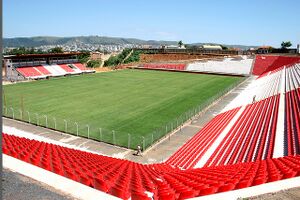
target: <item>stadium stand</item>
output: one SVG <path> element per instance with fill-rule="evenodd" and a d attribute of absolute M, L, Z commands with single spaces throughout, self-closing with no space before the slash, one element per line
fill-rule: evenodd
<path fill-rule="evenodd" d="M 41 66 L 35 66 L 34 68 L 42 74 L 45 75 L 50 75 L 51 74 L 45 67 Z"/>
<path fill-rule="evenodd" d="M 205 166 L 212 166 L 221 165 L 234 164 L 242 162 L 249 162 L 259 160 L 264 160 L 268 158 L 272 158 L 273 149 L 277 120 L 279 101 L 279 95 L 277 95 L 260 101 L 253 104 L 248 105 L 222 142 L 207 162 Z"/>
<path fill-rule="evenodd" d="M 300 154 L 300 102 L 300 88 L 294 90 L 292 90 L 286 93 L 285 96 L 286 103 L 285 110 L 286 128 L 286 133 L 284 138 L 285 150 L 284 154 L 287 155 L 295 155 Z"/>
<path fill-rule="evenodd" d="M 286 91 L 294 90 L 295 89 L 300 87 L 300 62 L 299 64 L 295 64 L 286 68 L 286 80 L 285 80 L 287 84 L 286 85 Z"/>
<path fill-rule="evenodd" d="M 232 109 L 238 106 L 242 106 L 253 103 L 253 97 L 255 97 L 255 101 L 259 101 L 264 99 L 278 94 L 283 86 L 282 83 L 282 76 L 284 76 L 284 72 L 285 71 L 282 70 L 275 72 L 261 78 L 257 79 L 254 81 L 243 90 L 233 101 L 228 104 L 224 110 L 224 111 Z"/>
<path fill-rule="evenodd" d="M 85 67 L 81 64 L 79 63 L 75 63 L 77 64 L 62 64 L 58 65 L 54 64 L 50 65 L 44 65 L 36 66 L 32 67 L 32 66 L 25 67 L 21 67 L 17 68 L 17 71 L 25 77 L 28 78 L 34 78 L 32 79 L 39 78 L 44 78 L 54 76 L 63 76 L 69 74 L 77 74 L 95 72 L 94 70 L 90 70 Z"/>
<path fill-rule="evenodd" d="M 300 57 L 281 56 L 261 55 L 256 55 L 255 61 L 252 73 L 254 75 L 261 75 L 268 72 L 273 71 L 279 68 L 284 66 L 293 64 L 298 63 L 300 62 Z"/>
<path fill-rule="evenodd" d="M 58 65 L 67 73 L 70 73 L 71 74 L 75 72 L 74 70 L 67 65 L 65 64 L 60 64 L 62 65 Z"/>
<path fill-rule="evenodd" d="M 93 73 L 96 71 L 87 68 L 79 62 L 77 57 L 81 53 L 61 53 L 39 54 L 30 54 L 14 55 L 4 56 L 4 66 L 3 66 L 5 73 L 6 79 L 12 81 L 12 82 L 17 81 L 22 81 L 30 79 L 40 79 L 50 77 L 62 76 L 76 74 L 89 73 Z"/>
<path fill-rule="evenodd" d="M 215 60 L 208 60 L 197 62 L 192 63 L 187 66 L 186 70 L 188 71 L 201 72 L 214 73 L 227 74 L 248 75 L 251 73 L 251 69 L 253 60 L 253 58 L 246 56 L 239 56 L 241 57 L 231 58 L 233 57 Z"/>
<path fill-rule="evenodd" d="M 47 76 L 44 76 L 41 72 L 37 71 L 34 67 L 30 66 L 27 67 L 21 67 L 17 68 L 17 71 L 20 73 L 25 77 L 30 78 L 28 77 L 37 78 L 43 78 Z"/>
<path fill-rule="evenodd" d="M 213 119 L 204 127 L 192 138 L 175 153 L 166 161 L 166 163 L 180 168 L 187 169 L 192 167 L 199 161 L 201 157 L 204 153 L 208 149 L 229 123 L 234 116 L 240 108 L 237 108 L 232 110 L 225 112 L 217 116 Z"/>
<path fill-rule="evenodd" d="M 74 63 L 70 65 L 74 66 L 83 72 L 93 72 L 96 70 L 91 70 L 85 67 L 83 64 L 79 63 Z"/>
<path fill-rule="evenodd" d="M 73 180 L 123 199 L 155 199 L 182 199 L 196 197 L 243 188 L 284 179 L 295 177 L 300 175 L 300 155 L 295 155 L 287 156 L 276 159 L 259 160 L 254 162 L 242 163 L 231 165 L 198 168 L 200 169 L 183 170 L 177 169 L 165 164 L 158 164 L 144 165 L 125 160 L 113 158 L 47 143 L 6 134 L 3 133 L 3 153 Z"/>
<path fill-rule="evenodd" d="M 279 114 L 285 114 L 286 123 L 282 124 L 285 128 L 284 141 L 279 141 L 285 145 L 285 153 L 281 156 L 299 154 L 299 110 L 299 105 L 300 97 L 299 93 L 300 81 L 300 76 L 299 63 L 293 65 L 273 72 L 266 76 L 256 80 L 233 101 L 225 111 L 218 115 L 212 120 L 184 145 L 168 159 L 166 163 L 181 168 L 188 169 L 194 167 L 234 164 L 242 162 L 249 162 L 259 160 L 264 160 L 273 157 L 277 124 Z M 232 108 L 236 108 L 238 106 L 244 106 L 244 109 L 238 118 L 226 133 L 222 133 L 226 127 L 237 113 L 236 111 L 229 119 L 225 117 L 227 112 L 233 112 Z M 210 146 L 216 145 L 216 141 L 222 139 L 208 159 L 202 164 L 198 162 L 204 155 L 208 151 Z M 285 108 L 283 113 L 279 112 L 280 95 L 285 96 Z M 219 126 L 220 122 L 226 123 L 225 127 Z M 257 95 L 253 103 L 253 95 Z M 222 134 L 226 134 L 226 137 L 222 138 Z M 284 95 L 279 92 L 284 90 Z M 297 90 L 290 90 L 297 88 Z"/>
<path fill-rule="evenodd" d="M 52 76 L 63 76 L 67 74 L 59 65 L 44 65 L 44 67 L 50 71 Z"/>
<path fill-rule="evenodd" d="M 75 67 L 70 64 L 60 64 L 59 66 L 63 69 L 64 69 L 67 74 L 79 74 L 83 72 L 79 69 Z"/>

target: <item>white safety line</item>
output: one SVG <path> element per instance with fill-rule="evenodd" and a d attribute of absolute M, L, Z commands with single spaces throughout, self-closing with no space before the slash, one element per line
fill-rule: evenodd
<path fill-rule="evenodd" d="M 236 114 L 232 119 L 230 122 L 219 136 L 211 146 L 205 153 L 199 161 L 194 167 L 195 168 L 199 168 L 203 167 L 211 156 L 215 151 L 216 149 L 220 144 L 226 136 L 232 127 L 236 122 L 240 115 L 242 114 L 246 107 L 244 105 Z"/>
<path fill-rule="evenodd" d="M 285 77 L 286 73 L 285 67 L 282 74 L 281 82 L 279 103 L 278 116 L 276 129 L 275 138 L 274 149 L 273 154 L 273 158 L 275 158 L 282 157 L 284 154 L 284 123 L 285 105 L 285 89 L 286 79 Z"/>

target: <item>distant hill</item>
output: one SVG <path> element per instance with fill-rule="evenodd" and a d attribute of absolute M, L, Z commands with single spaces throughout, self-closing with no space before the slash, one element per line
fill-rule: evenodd
<path fill-rule="evenodd" d="M 68 37 L 60 37 L 42 36 L 40 37 L 27 37 L 9 38 L 5 38 L 3 39 L 3 43 L 4 47 L 36 47 L 44 45 L 63 45 L 75 43 L 93 44 L 112 45 L 132 44 L 145 45 L 163 45 L 161 44 L 172 45 L 177 44 L 177 41 L 165 41 L 147 40 L 143 40 L 132 38 L 104 37 L 106 36 L 90 36 Z"/>
<path fill-rule="evenodd" d="M 129 44 L 144 45 L 177 45 L 178 41 L 166 41 L 148 40 L 144 40 L 133 38 L 108 37 L 104 36 L 89 36 L 67 37 L 63 37 L 43 36 L 36 37 L 28 37 L 6 38 L 3 39 L 3 47 L 37 47 L 45 45 L 64 45 L 78 43 L 90 44 L 115 45 Z M 248 49 L 252 47 L 257 47 L 255 46 L 237 45 L 233 45 L 221 44 L 228 47 L 232 47 L 244 49 Z M 193 43 L 189 45 L 193 45 L 214 44 L 217 43 Z"/>

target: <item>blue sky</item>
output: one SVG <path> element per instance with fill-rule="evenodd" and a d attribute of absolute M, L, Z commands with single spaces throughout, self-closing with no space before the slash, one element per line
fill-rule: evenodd
<path fill-rule="evenodd" d="M 290 40 L 294 46 L 300 42 L 300 0 L 46 0 L 3 0 L 3 37 L 51 36 L 83 36 L 92 35 L 126 37 L 145 39 L 166 40 L 183 40 L 184 43 L 201 42 L 213 42 L 227 44 L 262 45 L 266 45 L 279 46 L 282 41 Z"/>

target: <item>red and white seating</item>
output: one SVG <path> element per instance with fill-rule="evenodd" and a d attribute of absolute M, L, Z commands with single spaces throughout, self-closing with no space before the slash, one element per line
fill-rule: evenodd
<path fill-rule="evenodd" d="M 166 163 L 177 167 L 186 169 L 193 168 L 207 150 L 221 133 L 229 123 L 236 113 L 238 112 L 239 108 L 234 109 L 218 115 L 214 118 L 206 125 L 192 138 L 176 152 L 166 161 Z"/>
<path fill-rule="evenodd" d="M 183 170 L 171 167 L 165 164 L 156 164 L 144 165 L 125 160 L 117 159 L 82 151 L 47 143 L 19 137 L 11 135 L 3 134 L 3 142 L 2 149 L 4 154 L 11 156 L 57 174 L 81 183 L 101 191 L 118 197 L 124 199 L 140 200 L 147 199 L 183 199 L 239 189 L 298 176 L 300 175 L 300 156 L 296 155 L 275 159 L 259 160 L 254 162 L 242 163 L 230 165 L 211 167 L 205 167 L 197 169 Z"/>
<path fill-rule="evenodd" d="M 298 89 L 292 90 L 290 91 L 285 94 L 285 103 L 286 101 L 285 108 L 285 114 L 286 124 L 285 122 L 286 128 L 285 126 L 286 133 L 284 138 L 285 148 L 285 155 L 296 155 L 300 154 L 300 88 L 296 88 Z"/>
<path fill-rule="evenodd" d="M 253 58 L 246 56 L 241 56 L 238 58 L 226 58 L 219 60 L 213 60 L 197 61 L 188 65 L 186 69 L 187 71 L 200 72 L 213 73 L 226 74 L 230 74 L 247 75 L 251 73 L 251 69 L 253 60 Z"/>
<path fill-rule="evenodd" d="M 272 158 L 274 146 L 275 134 L 276 129 L 278 112 L 279 104 L 279 95 L 276 95 L 255 103 L 248 105 L 233 126 L 221 143 L 207 162 L 205 166 L 211 166 L 233 164 L 244 162 L 249 162 L 259 160 L 264 160 L 268 158 Z"/>
<path fill-rule="evenodd" d="M 41 73 L 41 74 L 46 75 L 46 76 L 51 74 L 45 67 L 41 66 L 35 66 L 34 69 L 35 69 Z"/>
<path fill-rule="evenodd" d="M 51 76 L 63 76 L 67 74 L 65 70 L 64 70 L 58 65 L 54 65 L 55 64 L 51 65 L 43 65 L 51 74 Z"/>
<path fill-rule="evenodd" d="M 300 57 L 298 56 L 282 56 L 264 55 L 257 55 L 255 61 L 252 73 L 254 75 L 262 75 L 262 74 L 270 72 L 287 65 L 295 64 L 300 62 Z"/>
<path fill-rule="evenodd" d="M 239 189 L 294 177 L 300 176 L 300 64 L 294 63 L 286 67 L 287 58 L 273 60 L 269 66 L 262 70 L 259 67 L 257 73 L 265 73 L 262 77 L 253 81 L 245 91 L 240 94 L 243 98 L 238 97 L 242 102 L 235 101 L 230 109 L 217 115 L 192 138 L 168 159 L 165 163 L 145 165 L 125 160 L 104 156 L 38 141 L 5 134 L 3 134 L 3 143 L 2 147 L 3 153 L 81 183 L 123 199 L 183 199 Z M 32 67 L 26 69 L 18 68 L 29 77 L 32 70 L 36 76 L 48 72 Z M 257 95 L 253 102 L 252 95 Z M 82 65 L 77 68 L 83 71 Z M 203 160 L 203 165 L 197 165 Z"/>
<path fill-rule="evenodd" d="M 86 68 L 83 64 L 79 63 L 73 63 L 72 65 L 74 66 L 83 72 L 95 72 L 95 70 L 93 70 Z"/>
<path fill-rule="evenodd" d="M 17 71 L 25 77 L 28 78 L 45 78 L 46 76 L 39 71 L 34 68 L 36 67 L 28 66 L 26 67 L 20 67 L 16 69 Z"/>
<path fill-rule="evenodd" d="M 79 69 L 70 64 L 60 64 L 59 66 L 68 74 L 79 74 L 83 72 Z"/>
<path fill-rule="evenodd" d="M 55 76 L 63 76 L 69 74 L 73 74 L 90 73 L 94 73 L 95 71 L 96 70 L 91 70 L 85 67 L 80 63 L 76 63 L 72 64 L 62 64 L 58 65 L 54 64 L 50 65 L 43 65 L 35 66 L 19 67 L 15 69 L 26 78 L 30 78 L 35 79 L 50 77 Z"/>

